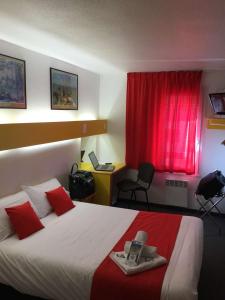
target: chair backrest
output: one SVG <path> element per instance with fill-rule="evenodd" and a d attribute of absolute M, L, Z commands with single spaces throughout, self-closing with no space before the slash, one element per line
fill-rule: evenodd
<path fill-rule="evenodd" d="M 147 188 L 149 188 L 154 176 L 155 170 L 154 166 L 150 163 L 141 163 L 138 170 L 137 180 L 142 182 L 146 184 L 147 184 Z"/>

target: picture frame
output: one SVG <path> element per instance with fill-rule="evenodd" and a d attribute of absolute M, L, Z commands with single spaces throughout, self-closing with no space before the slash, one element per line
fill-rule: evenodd
<path fill-rule="evenodd" d="M 78 110 L 78 75 L 64 71 L 53 68 L 50 68 L 50 76 L 51 98 L 51 109 L 54 110 Z"/>
<path fill-rule="evenodd" d="M 220 92 L 222 93 L 210 93 L 209 96 L 212 107 L 214 113 L 218 115 L 225 115 L 225 92 Z"/>
<path fill-rule="evenodd" d="M 24 60 L 9 56 L 0 53 L 0 108 L 9 109 L 27 109 L 26 94 L 26 64 Z"/>

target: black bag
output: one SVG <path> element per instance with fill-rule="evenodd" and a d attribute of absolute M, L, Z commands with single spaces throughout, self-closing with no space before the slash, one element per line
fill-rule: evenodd
<path fill-rule="evenodd" d="M 210 173 L 201 179 L 200 181 L 197 189 L 196 194 L 203 195 L 205 199 L 208 199 L 215 196 L 220 193 L 221 193 L 222 188 L 225 186 L 225 178 L 220 171 L 217 170 L 211 173 Z"/>
<path fill-rule="evenodd" d="M 71 169 L 71 171 L 69 175 L 69 190 L 71 199 L 81 199 L 86 197 L 94 193 L 95 191 L 95 185 L 94 178 L 91 172 L 86 171 L 82 170 L 78 170 L 78 166 L 77 163 L 74 163 Z M 74 171 L 74 167 L 76 167 L 76 171 Z"/>

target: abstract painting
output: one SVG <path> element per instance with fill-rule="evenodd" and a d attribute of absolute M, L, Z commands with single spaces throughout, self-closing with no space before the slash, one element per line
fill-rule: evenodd
<path fill-rule="evenodd" d="M 0 108 L 15 109 L 26 109 L 26 86 L 25 61 L 23 60 L 4 55 L 0 54 Z"/>

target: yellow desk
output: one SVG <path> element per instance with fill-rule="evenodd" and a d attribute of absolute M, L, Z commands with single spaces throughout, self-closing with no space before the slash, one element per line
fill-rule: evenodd
<path fill-rule="evenodd" d="M 113 177 L 124 169 L 125 169 L 126 165 L 123 163 L 114 163 L 112 164 L 116 167 L 115 168 L 113 172 L 99 171 L 94 170 L 91 164 L 92 163 L 90 163 L 84 162 L 80 163 L 79 169 L 88 171 L 92 172 L 93 175 L 95 180 L 95 193 L 96 191 L 95 197 L 93 203 L 104 205 L 111 205 L 112 201 L 112 195 Z"/>

